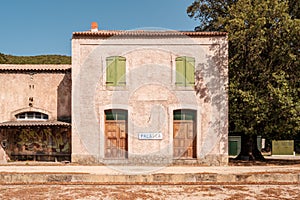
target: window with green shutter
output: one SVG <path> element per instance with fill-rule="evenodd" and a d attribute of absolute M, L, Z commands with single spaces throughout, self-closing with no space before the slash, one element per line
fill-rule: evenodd
<path fill-rule="evenodd" d="M 195 59 L 192 57 L 188 57 L 184 56 L 182 57 L 177 57 L 175 61 L 176 61 L 176 83 L 175 81 L 176 86 L 180 86 L 185 87 L 190 86 L 194 86 L 195 78 L 194 79 L 195 63 Z"/>
<path fill-rule="evenodd" d="M 114 56 L 106 58 L 106 62 L 107 66 L 106 71 L 106 85 L 111 86 L 122 86 L 126 85 L 126 58 L 119 56 Z"/>

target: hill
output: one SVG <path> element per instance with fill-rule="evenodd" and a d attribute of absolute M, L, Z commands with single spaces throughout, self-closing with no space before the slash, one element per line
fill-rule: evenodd
<path fill-rule="evenodd" d="M 29 56 L 18 56 L 8 55 L 0 53 L 0 64 L 71 64 L 71 56 L 57 55 L 47 55 Z"/>

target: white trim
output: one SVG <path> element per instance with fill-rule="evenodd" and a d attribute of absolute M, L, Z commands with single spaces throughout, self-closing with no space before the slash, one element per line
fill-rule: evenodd
<path fill-rule="evenodd" d="M 11 113 L 11 120 L 17 120 L 16 117 L 17 113 L 18 114 L 29 112 L 38 112 L 48 115 L 48 120 L 56 120 L 52 115 L 52 113 L 47 111 L 47 110 L 41 108 L 31 107 L 25 107 L 27 108 L 22 108 L 14 111 L 12 112 Z"/>
<path fill-rule="evenodd" d="M 49 115 L 48 115 L 44 113 L 38 112 L 34 112 L 30 111 L 28 112 L 24 112 L 16 114 L 15 116 L 18 122 L 19 121 L 45 121 L 49 120 Z M 19 118 L 20 115 L 23 115 L 24 113 L 24 118 Z M 40 118 L 36 117 L 36 114 L 40 114 Z M 32 114 L 32 118 L 27 115 Z"/>

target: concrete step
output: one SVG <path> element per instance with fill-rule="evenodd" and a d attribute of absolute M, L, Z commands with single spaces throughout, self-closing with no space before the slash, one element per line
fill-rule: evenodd
<path fill-rule="evenodd" d="M 120 166 L 118 169 L 115 165 L 114 168 L 104 166 L 0 166 L 0 184 L 218 184 L 222 183 L 233 184 L 300 184 L 300 167 L 298 164 L 293 166 L 238 166 L 216 167 L 180 167 L 148 168 L 135 166 L 135 167 L 126 167 Z"/>
<path fill-rule="evenodd" d="M 44 173 L 39 174 L 33 173 L 0 173 L 0 184 L 109 184 L 154 184 L 218 184 L 222 183 L 233 184 L 300 184 L 300 174 L 282 174 L 278 173 L 274 174 L 203 174 L 163 174 L 141 175 L 100 175 L 86 174 Z"/>

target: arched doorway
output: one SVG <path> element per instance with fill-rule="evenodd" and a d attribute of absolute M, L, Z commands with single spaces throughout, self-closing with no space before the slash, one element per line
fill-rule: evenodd
<path fill-rule="evenodd" d="M 192 110 L 174 110 L 173 115 L 173 154 L 174 158 L 179 159 L 191 159 L 196 158 L 196 138 L 197 140 L 196 133 L 196 111 Z"/>
<path fill-rule="evenodd" d="M 128 114 L 126 110 L 118 110 L 113 109 L 109 110 L 106 110 L 105 113 L 105 158 L 114 159 L 124 159 L 128 157 Z"/>

